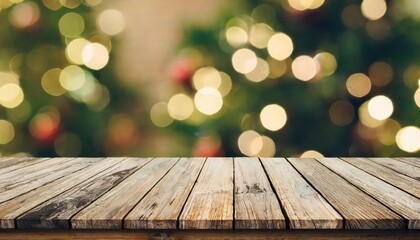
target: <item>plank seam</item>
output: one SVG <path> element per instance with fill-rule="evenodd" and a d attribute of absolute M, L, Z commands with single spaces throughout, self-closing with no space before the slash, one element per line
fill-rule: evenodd
<path fill-rule="evenodd" d="M 19 218 L 27 213 L 40 205 L 41 205 L 53 198 L 63 193 L 68 191 L 69 189 L 65 191 L 57 194 L 58 195 L 53 196 L 50 198 L 42 202 L 25 212 L 15 217 L 14 222 L 16 230 L 18 225 L 17 220 Z M 61 177 L 47 183 L 31 190 L 31 191 L 24 193 L 25 194 L 33 191 L 39 188 L 51 183 L 59 180 L 63 178 L 64 177 L 69 176 L 85 169 L 91 166 L 96 163 L 91 163 L 80 169 L 74 172 L 69 174 L 70 175 L 65 175 Z M 100 158 L 99 162 L 100 161 L 104 160 L 106 158 Z M 70 189 L 80 184 L 82 183 L 79 183 L 70 188 Z M 116 164 L 109 166 L 111 167 L 115 165 Z M 13 199 L 8 200 L 9 201 Z M 107 167 L 106 169 L 108 169 Z M 94 176 L 96 176 L 95 174 Z M 21 195 L 23 195 L 22 193 Z"/>
<path fill-rule="evenodd" d="M 418 180 L 420 179 L 417 179 L 404 173 L 392 168 L 385 164 L 376 163 L 387 168 L 393 171 L 404 175 L 412 179 Z M 410 164 L 404 163 L 406 164 L 414 167 L 418 168 L 420 167 L 414 166 Z M 373 162 L 375 162 L 371 160 L 371 158 L 366 158 L 372 161 Z M 393 159 L 392 157 L 391 159 Z"/>
<path fill-rule="evenodd" d="M 73 217 L 83 210 L 88 207 L 105 194 L 112 190 L 115 187 L 125 180 L 127 178 L 142 168 L 148 163 L 154 159 L 155 158 L 151 158 L 139 168 L 134 171 L 130 174 L 129 174 L 119 182 L 115 185 L 96 198 L 89 204 L 79 210 L 71 216 L 68 218 L 70 229 L 72 229 L 72 225 L 71 221 Z M 120 163 L 125 160 L 129 159 L 129 157 L 127 157 L 123 159 L 118 163 L 117 163 L 114 165 L 110 166 L 110 167 L 103 170 L 104 171 Z M 88 182 L 94 179 L 98 175 L 95 175 L 80 184 L 82 184 Z M 70 191 L 71 189 L 67 190 Z M 112 174 L 111 172 L 110 174 Z M 107 176 L 109 176 L 108 174 Z M 74 187 L 76 187 L 75 185 Z"/>
<path fill-rule="evenodd" d="M 178 163 L 181 158 L 179 156 L 175 163 L 171 166 L 163 176 L 145 193 L 143 197 L 138 200 L 133 206 L 122 218 L 121 222 L 122 229 L 125 229 L 124 222 L 125 219 L 132 210 L 143 200 L 156 185 L 172 170 Z M 135 171 L 136 172 L 140 170 Z M 147 165 L 146 163 L 145 165 Z"/>
<path fill-rule="evenodd" d="M 343 225 L 343 229 L 345 229 L 346 223 L 347 220 L 345 218 L 327 198 L 303 175 L 289 160 L 288 158 L 285 158 L 287 161 L 306 182 L 321 196 L 341 217 L 343 222 L 342 227 Z M 341 176 L 332 171 L 332 172 L 340 177 L 342 177 Z M 329 170 L 328 167 L 327 169 Z"/>
<path fill-rule="evenodd" d="M 342 157 L 337 158 L 357 168 L 374 177 L 395 187 L 395 188 L 399 189 L 416 198 L 419 199 L 417 196 L 415 196 L 411 193 L 393 184 L 393 183 L 386 180 L 378 177 L 372 173 L 369 172 L 358 166 L 346 161 L 342 159 Z M 374 163 L 376 165 L 383 166 L 374 162 L 371 163 Z M 419 181 L 418 180 L 411 178 L 412 179 L 415 181 Z M 399 173 L 398 171 L 397 173 Z M 405 174 L 404 176 L 406 176 Z"/>
<path fill-rule="evenodd" d="M 258 157 L 259 163 L 260 163 L 267 178 L 270 185 L 272 191 L 276 197 L 276 200 L 277 198 L 283 217 L 284 215 L 285 221 L 285 229 L 290 229 L 290 220 L 288 216 L 281 200 L 280 199 L 279 195 L 274 187 L 274 184 L 273 184 L 271 179 L 264 165 L 265 164 L 262 164 L 261 158 Z"/>
<path fill-rule="evenodd" d="M 413 161 L 405 161 L 408 159 L 400 157 L 398 158 L 393 158 L 391 159 L 396 160 L 400 162 L 408 164 L 415 167 L 420 167 L 420 165 L 416 165 L 418 164 L 411 162 Z M 412 159 L 416 159 L 418 158 L 414 158 Z"/>
<path fill-rule="evenodd" d="M 389 207 L 377 199 L 373 196 L 366 192 L 364 190 L 352 183 L 348 180 L 332 169 L 325 165 L 320 161 L 316 158 L 314 159 L 319 162 L 322 165 L 343 179 L 350 184 L 358 189 L 362 192 L 370 197 L 380 204 L 382 205 L 389 210 L 394 213 L 398 216 L 403 219 L 404 223 L 404 229 L 408 229 L 409 221 L 409 220 L 404 217 L 400 214 Z M 339 159 L 342 161 L 344 160 Z M 382 181 L 381 179 L 378 180 Z"/>
<path fill-rule="evenodd" d="M 199 176 L 200 176 L 206 162 L 208 158 L 205 158 L 205 159 L 196 178 L 193 185 L 190 190 L 188 195 L 183 205 L 177 218 L 177 222 L 176 225 L 177 229 L 181 229 L 180 226 L 180 218 L 187 202 L 194 188 L 198 181 Z"/>
<path fill-rule="evenodd" d="M 233 188 L 232 195 L 233 193 L 232 204 L 232 212 L 233 210 L 232 217 L 233 222 L 232 224 L 232 228 L 235 229 L 236 229 L 236 221 L 235 217 L 236 213 L 235 202 L 235 177 L 236 179 L 235 172 L 235 159 L 236 158 L 232 157 L 232 161 L 233 167 L 232 166 L 233 173 L 232 182 Z"/>

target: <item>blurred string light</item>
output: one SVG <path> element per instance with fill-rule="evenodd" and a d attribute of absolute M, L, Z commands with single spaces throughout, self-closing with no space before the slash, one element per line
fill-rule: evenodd
<path fill-rule="evenodd" d="M 385 62 L 381 61 L 380 61 L 373 63 L 369 68 L 369 77 L 372 82 L 372 85 L 380 87 L 385 86 L 391 82 L 393 78 L 393 70 L 391 66 Z"/>
<path fill-rule="evenodd" d="M 79 14 L 78 13 L 70 12 L 71 13 L 67 13 L 61 17 L 58 24 L 59 26 L 59 30 L 62 35 L 69 38 L 73 38 L 77 37 L 81 35 L 85 28 L 85 25 L 83 17 Z"/>
<path fill-rule="evenodd" d="M 363 0 L 361 4 L 361 9 L 363 16 L 370 20 L 377 20 L 383 17 L 385 14 L 387 10 L 387 5 L 385 0 Z"/>
<path fill-rule="evenodd" d="M 248 36 L 246 31 L 242 28 L 237 26 L 235 26 L 228 28 L 226 31 L 226 39 L 227 41 L 231 46 L 236 48 L 245 46 L 247 44 L 248 40 Z"/>
<path fill-rule="evenodd" d="M 174 95 L 169 101 L 168 104 L 168 112 L 171 117 L 177 120 L 184 120 L 191 116 L 191 113 L 192 115 L 194 109 L 194 105 L 193 101 L 190 97 L 186 95 L 181 93 L 181 94 Z"/>
<path fill-rule="evenodd" d="M 368 111 L 371 116 L 375 119 L 380 121 L 389 118 L 392 114 L 394 109 L 392 101 L 388 97 L 381 95 L 377 96 L 376 96 L 369 100 L 368 107 Z"/>
<path fill-rule="evenodd" d="M 101 31 L 108 35 L 113 36 L 119 34 L 124 30 L 125 26 L 125 19 L 122 13 L 119 11 L 115 9 L 107 9 L 100 13 L 98 18 L 97 23 Z"/>
<path fill-rule="evenodd" d="M 0 119 L 0 145 L 2 145 L 7 144 L 13 140 L 15 136 L 15 132 L 14 127 L 10 122 L 6 120 Z"/>
<path fill-rule="evenodd" d="M 62 86 L 60 82 L 60 78 L 62 71 L 60 68 L 54 68 L 45 72 L 41 80 L 41 84 L 44 91 L 52 96 L 58 96 L 63 95 L 66 91 L 66 89 Z"/>
<path fill-rule="evenodd" d="M 298 79 L 302 81 L 308 81 L 314 78 L 319 68 L 317 62 L 312 58 L 310 56 L 302 55 L 293 60 L 292 65 L 292 71 L 294 76 Z"/>
<path fill-rule="evenodd" d="M 150 111 L 150 116 L 152 123 L 159 127 L 164 127 L 168 126 L 173 122 L 173 118 L 169 115 L 168 108 L 168 104 L 165 102 L 160 102 L 153 105 Z"/>
<path fill-rule="evenodd" d="M 353 96 L 359 98 L 366 96 L 370 91 L 371 89 L 371 82 L 369 78 L 365 75 L 361 73 L 357 73 L 350 75 L 346 82 L 346 87 L 348 92 Z"/>
<path fill-rule="evenodd" d="M 196 90 L 199 90 L 206 87 L 211 87 L 217 89 L 220 87 L 222 80 L 221 74 L 215 68 L 211 67 L 204 67 L 199 69 L 194 73 L 193 78 L 193 85 Z"/>
<path fill-rule="evenodd" d="M 196 108 L 201 112 L 207 115 L 212 115 L 218 112 L 222 108 L 223 102 L 222 96 L 219 91 L 218 91 L 214 88 L 210 87 L 206 87 L 198 90 L 196 94 L 195 93 L 194 101 Z"/>
<path fill-rule="evenodd" d="M 355 111 L 353 105 L 349 102 L 345 100 L 339 100 L 335 102 L 334 102 L 329 109 L 329 115 L 331 120 L 335 125 L 340 126 L 345 126 L 349 124 L 353 121 L 355 115 Z"/>
<path fill-rule="evenodd" d="M 78 38 L 71 41 L 67 44 L 65 52 L 66 54 L 67 59 L 71 62 L 78 65 L 82 65 L 84 63 L 83 58 L 83 53 L 84 49 L 91 43 L 89 41 L 83 38 Z"/>
<path fill-rule="evenodd" d="M 334 74 L 337 68 L 337 62 L 335 56 L 328 52 L 322 52 L 317 54 L 312 58 L 316 61 L 317 65 L 317 75 L 319 75 L 319 77 L 325 77 Z"/>
<path fill-rule="evenodd" d="M 268 25 L 264 23 L 258 23 L 253 25 L 252 24 L 250 31 L 250 42 L 253 46 L 257 48 L 262 49 L 266 48 L 271 37 L 274 33 L 273 29 Z"/>
<path fill-rule="evenodd" d="M 253 82 L 260 82 L 264 80 L 269 76 L 270 70 L 268 63 L 264 59 L 258 58 L 257 59 L 257 63 L 254 69 L 250 72 L 245 74 L 246 78 L 249 80 Z"/>
<path fill-rule="evenodd" d="M 420 108 L 420 87 L 415 91 L 414 96 L 414 100 L 417 106 Z"/>
<path fill-rule="evenodd" d="M 276 147 L 274 141 L 270 138 L 266 136 L 261 135 L 255 131 L 251 130 L 244 131 L 239 137 L 237 142 L 239 149 L 244 155 L 249 156 L 271 157 L 275 155 Z"/>
<path fill-rule="evenodd" d="M 400 129 L 401 127 L 399 123 L 395 120 L 390 118 L 384 121 L 376 130 L 376 135 L 380 143 L 386 145 L 390 145 L 395 144 L 395 137 L 397 133 Z"/>
<path fill-rule="evenodd" d="M 249 73 L 255 69 L 257 65 L 258 61 L 255 52 L 251 50 L 246 48 L 244 48 L 237 50 L 232 56 L 232 64 L 235 70 L 240 73 L 245 74 Z"/>
<path fill-rule="evenodd" d="M 400 129 L 396 135 L 396 140 L 398 147 L 404 151 L 412 153 L 416 152 L 420 150 L 420 130 L 418 127 L 414 126 L 407 126 L 401 129 Z"/>
<path fill-rule="evenodd" d="M 306 151 L 299 156 L 302 158 L 320 158 L 325 157 L 321 153 L 315 150 L 308 150 Z"/>
<path fill-rule="evenodd" d="M 323 5 L 325 0 L 287 0 L 288 4 L 294 9 L 300 11 L 311 10 L 316 9 L 322 6 Z"/>
<path fill-rule="evenodd" d="M 29 131 L 32 136 L 40 141 L 47 142 L 52 140 L 56 136 L 60 124 L 61 118 L 59 111 L 54 107 L 50 106 L 40 110 L 29 122 Z"/>
<path fill-rule="evenodd" d="M 99 43 L 88 43 L 84 48 L 82 54 L 83 63 L 89 68 L 93 70 L 99 70 L 105 67 L 107 64 L 109 60 L 109 53 L 106 47 L 103 45 Z"/>
<path fill-rule="evenodd" d="M 269 40 L 267 48 L 269 55 L 273 58 L 277 60 L 284 60 L 289 57 L 292 53 L 294 48 L 292 40 L 287 34 L 283 33 L 275 33 Z"/>
<path fill-rule="evenodd" d="M 286 112 L 282 106 L 275 104 L 271 104 L 266 106 L 261 110 L 260 116 L 260 120 L 263 126 L 267 129 L 271 131 L 277 131 L 284 127 L 287 121 L 287 116 Z"/>
<path fill-rule="evenodd" d="M 9 20 L 12 25 L 17 28 L 21 28 L 21 29 L 30 27 L 34 25 L 39 21 L 40 15 L 40 11 L 38 5 L 34 2 L 30 1 L 26 1 L 21 3 L 14 6 L 9 16 Z"/>

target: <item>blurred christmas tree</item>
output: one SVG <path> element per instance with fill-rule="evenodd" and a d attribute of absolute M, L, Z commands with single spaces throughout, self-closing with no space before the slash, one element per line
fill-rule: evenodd
<path fill-rule="evenodd" d="M 223 14 L 219 22 L 210 29 L 190 27 L 186 30 L 184 46 L 178 57 L 171 62 L 169 70 L 173 80 L 179 83 L 180 92 L 165 102 L 156 103 L 149 112 L 154 124 L 176 134 L 192 146 L 192 155 L 199 156 L 235 155 L 262 156 L 371 156 L 417 156 L 420 148 L 420 28 L 420 2 L 415 0 L 387 1 L 383 0 L 343 1 L 303 0 L 283 0 L 279 1 L 237 1 L 231 11 Z"/>
<path fill-rule="evenodd" d="M 138 128 L 128 110 L 135 107 L 127 105 L 134 96 L 119 85 L 109 67 L 112 63 L 111 51 L 113 44 L 113 36 L 119 34 L 124 29 L 124 18 L 118 10 L 109 9 L 95 13 L 93 7 L 99 5 L 102 0 L 46 0 L 40 1 L 0 0 L 0 156 L 14 153 L 29 154 L 40 156 L 112 155 L 131 147 L 138 139 Z"/>

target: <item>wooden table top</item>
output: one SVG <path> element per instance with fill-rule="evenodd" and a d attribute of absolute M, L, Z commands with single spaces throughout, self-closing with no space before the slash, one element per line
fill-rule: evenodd
<path fill-rule="evenodd" d="M 327 158 L 313 159 L 285 158 L 101 158 L 0 158 L 0 229 L 420 229 L 420 158 Z"/>

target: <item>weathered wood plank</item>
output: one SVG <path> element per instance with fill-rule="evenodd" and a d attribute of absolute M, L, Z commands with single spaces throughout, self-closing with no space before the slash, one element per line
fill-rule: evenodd
<path fill-rule="evenodd" d="M 364 191 L 408 220 L 408 229 L 420 229 L 420 199 L 417 198 L 371 175 L 356 167 L 337 158 L 319 158 L 318 161 L 327 167 Z"/>
<path fill-rule="evenodd" d="M 89 165 L 86 167 L 72 174 L 68 175 L 46 184 L 31 191 L 0 204 L 0 229 L 4 229 L 15 228 L 15 219 L 29 210 L 48 200 L 83 182 L 110 167 L 120 162 L 124 158 L 107 158 L 105 159 L 95 158 L 88 161 Z"/>
<path fill-rule="evenodd" d="M 400 229 L 406 227 L 403 219 L 389 209 L 336 174 L 314 159 L 306 158 L 308 159 L 286 158 L 316 189 L 344 218 L 344 227 L 348 229 Z"/>
<path fill-rule="evenodd" d="M 279 197 L 287 215 L 289 220 L 289 227 L 292 229 L 336 229 L 343 228 L 343 219 L 326 200 L 303 179 L 301 175 L 283 158 L 262 158 L 261 160 L 264 166 L 276 192 Z"/>
<path fill-rule="evenodd" d="M 22 168 L 26 166 L 28 166 L 47 159 L 49 158 L 43 158 L 23 157 L 10 157 L 8 158 L 1 158 L 0 163 L 0 176 L 6 172 Z"/>
<path fill-rule="evenodd" d="M 177 229 L 177 221 L 182 209 L 191 190 L 205 161 L 205 158 L 181 158 L 179 161 L 170 171 L 137 205 L 124 219 L 124 228 L 131 229 Z"/>
<path fill-rule="evenodd" d="M 155 158 L 109 191 L 103 195 L 90 205 L 82 210 L 71 219 L 72 228 L 81 229 L 95 228 L 110 229 L 121 229 L 124 217 L 177 162 L 179 158 Z"/>
<path fill-rule="evenodd" d="M 365 158 L 341 158 L 342 160 L 355 166 L 383 180 L 384 181 L 389 183 L 419 198 L 420 198 L 420 181 L 394 171 L 388 168 L 371 161 Z"/>
<path fill-rule="evenodd" d="M 420 180 L 420 168 L 400 161 L 395 160 L 391 158 L 369 158 L 369 160 L 389 168 L 393 170 L 413 178 Z"/>
<path fill-rule="evenodd" d="M 160 230 L 144 230 L 140 231 L 124 230 L 73 230 L 49 231 L 14 231 L 0 232 L 0 240 L 20 240 L 24 239 L 37 240 L 67 240 L 72 239 L 76 240 L 89 239 L 114 240 L 185 240 L 210 239 L 259 240 L 265 239 L 270 240 L 278 239 L 285 240 L 298 240 L 302 239 L 321 240 L 393 240 L 397 239 L 410 240 L 416 240 L 420 239 L 420 232 L 413 230 L 359 230 L 355 231 L 347 230 L 335 230 L 331 229 L 325 230 L 301 230 L 297 231 L 283 230 L 216 230 Z"/>
<path fill-rule="evenodd" d="M 61 194 L 47 201 L 19 217 L 16 221 L 17 227 L 21 229 L 48 228 L 70 228 L 70 218 L 74 215 L 123 180 L 135 171 L 151 160 L 151 158 L 127 158 L 121 162 L 107 169 L 85 182 L 80 184 Z"/>
<path fill-rule="evenodd" d="M 412 165 L 418 167 L 420 167 L 420 158 L 394 158 L 392 159 L 396 160 Z"/>
<path fill-rule="evenodd" d="M 49 182 L 53 181 L 62 177 L 66 175 L 77 171 L 85 167 L 90 164 L 88 159 L 79 158 L 75 159 L 65 158 L 61 158 L 52 162 L 46 161 L 39 164 L 33 165 L 34 169 L 29 170 L 29 167 L 25 169 L 28 169 L 28 173 L 22 172 L 18 175 L 8 178 L 12 180 L 4 181 L 4 184 L 0 184 L 0 203 L 11 199 L 19 195 L 23 194 L 32 190 Z M 49 166 L 45 166 L 44 163 L 46 162 L 52 165 Z M 41 169 L 39 165 L 43 165 Z"/>
<path fill-rule="evenodd" d="M 235 229 L 282 229 L 286 228 L 286 222 L 281 210 L 280 204 L 270 185 L 270 183 L 258 158 L 234 158 L 235 188 Z"/>
<path fill-rule="evenodd" d="M 199 177 L 199 178 L 192 191 L 181 214 L 179 221 L 179 227 L 182 229 L 229 229 L 233 228 L 233 158 L 208 158 Z"/>

